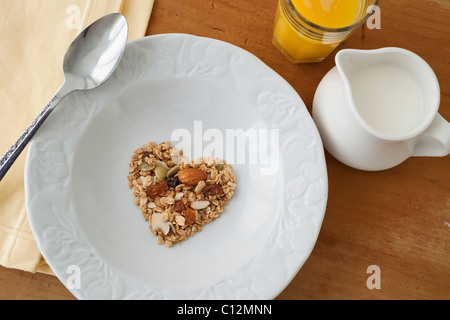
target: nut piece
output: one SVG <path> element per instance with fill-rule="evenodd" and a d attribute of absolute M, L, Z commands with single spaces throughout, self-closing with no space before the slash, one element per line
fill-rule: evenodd
<path fill-rule="evenodd" d="M 184 169 L 178 172 L 178 178 L 180 182 L 188 186 L 195 186 L 197 185 L 199 181 L 208 179 L 207 178 L 207 174 L 203 171 L 199 169 L 193 168 L 187 168 L 189 169 Z"/>
<path fill-rule="evenodd" d="M 148 163 L 144 161 L 145 162 L 143 162 L 138 166 L 138 170 L 144 171 L 148 171 L 152 170 L 155 166 Z"/>
<path fill-rule="evenodd" d="M 166 176 L 167 172 L 163 167 L 158 165 L 155 169 L 155 174 L 157 178 L 161 181 L 162 181 L 166 180 Z"/>
<path fill-rule="evenodd" d="M 168 178 L 171 177 L 175 176 L 176 172 L 177 174 L 180 169 L 180 165 L 177 165 L 173 167 L 167 172 L 167 176 Z"/>
<path fill-rule="evenodd" d="M 208 201 L 196 201 L 192 203 L 191 204 L 191 208 L 197 210 L 205 209 L 208 205 L 209 207 L 210 202 Z"/>
<path fill-rule="evenodd" d="M 181 192 L 176 194 L 174 199 L 176 200 L 180 200 L 184 195 L 184 194 L 185 193 Z"/>
<path fill-rule="evenodd" d="M 170 225 L 168 222 L 164 222 L 162 219 L 162 215 L 159 213 L 155 213 L 153 214 L 152 215 L 151 222 L 151 226 L 152 230 L 160 230 L 162 231 L 164 235 L 167 235 L 169 233 L 170 229 Z"/>
<path fill-rule="evenodd" d="M 168 185 L 165 181 L 158 184 L 150 186 L 147 188 L 146 193 L 148 197 L 152 198 L 162 194 L 163 193 L 167 190 L 168 190 Z"/>
<path fill-rule="evenodd" d="M 169 171 L 169 168 L 165 162 L 158 160 L 156 160 L 155 163 L 156 166 L 161 166 L 164 170 Z"/>
<path fill-rule="evenodd" d="M 213 184 L 208 186 L 203 189 L 203 193 L 208 196 L 217 195 L 221 195 L 224 193 L 223 188 L 216 184 Z"/>

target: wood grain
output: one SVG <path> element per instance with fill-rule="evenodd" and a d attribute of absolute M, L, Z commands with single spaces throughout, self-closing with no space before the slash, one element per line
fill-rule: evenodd
<path fill-rule="evenodd" d="M 326 214 L 317 243 L 310 257 L 297 275 L 276 299 L 450 299 L 450 158 L 412 158 L 392 169 L 380 172 L 365 172 L 352 169 L 340 163 L 327 153 L 326 157 L 329 177 L 329 196 Z M 292 65 L 271 44 L 274 15 L 277 0 L 156 0 L 147 34 L 186 33 L 223 40 L 248 50 L 285 78 L 301 96 L 310 111 L 315 90 L 320 80 L 334 65 L 334 53 L 320 64 Z M 406 48 L 422 56 L 435 71 L 441 86 L 441 99 L 440 114 L 450 120 L 450 7 L 446 1 L 430 0 L 409 0 L 381 1 L 381 30 L 370 30 L 366 27 L 358 29 L 340 48 L 355 48 L 368 49 L 392 46 Z M 40 274 L 32 274 L 0 267 L 0 299 L 74 299 L 56 277 Z M 378 265 L 381 271 L 381 288 L 371 290 L 365 285 L 369 275 L 365 272 L 370 265 Z"/>

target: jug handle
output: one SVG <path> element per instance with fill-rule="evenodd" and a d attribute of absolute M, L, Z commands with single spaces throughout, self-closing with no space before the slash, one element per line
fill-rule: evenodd
<path fill-rule="evenodd" d="M 412 156 L 425 156 L 440 157 L 445 156 L 450 154 L 450 123 L 446 120 L 438 113 L 430 127 L 416 139 Z"/>

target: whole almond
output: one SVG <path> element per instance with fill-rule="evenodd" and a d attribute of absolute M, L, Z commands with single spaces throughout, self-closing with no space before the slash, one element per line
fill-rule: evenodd
<path fill-rule="evenodd" d="M 181 183 L 188 186 L 193 186 L 197 185 L 199 181 L 208 179 L 207 178 L 207 174 L 203 171 L 199 169 L 193 168 L 187 168 L 189 169 L 184 169 L 178 172 L 178 178 Z"/>

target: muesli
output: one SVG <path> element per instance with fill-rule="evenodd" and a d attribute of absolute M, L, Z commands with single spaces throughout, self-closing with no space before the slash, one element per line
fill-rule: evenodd
<path fill-rule="evenodd" d="M 152 142 L 135 150 L 129 164 L 129 188 L 133 190 L 134 204 L 140 208 L 143 218 L 150 223 L 151 233 L 157 237 L 157 243 L 170 247 L 174 244 L 179 244 L 201 230 L 208 223 L 215 220 L 225 211 L 225 207 L 233 196 L 236 188 L 236 180 L 231 165 L 227 164 L 222 160 L 211 158 L 190 161 L 183 156 L 181 151 L 177 150 L 168 142 L 158 144 Z"/>

